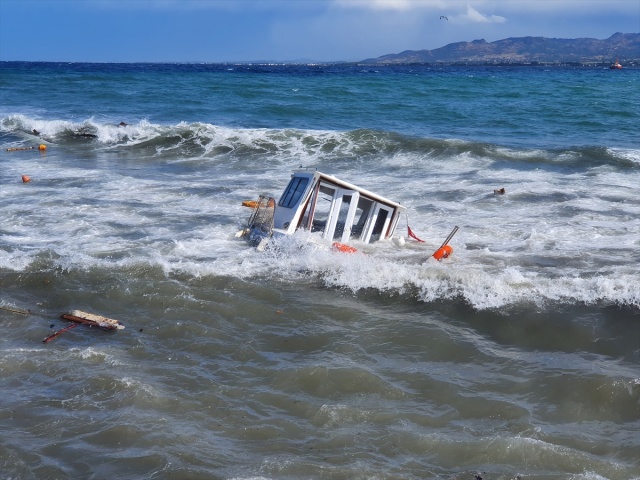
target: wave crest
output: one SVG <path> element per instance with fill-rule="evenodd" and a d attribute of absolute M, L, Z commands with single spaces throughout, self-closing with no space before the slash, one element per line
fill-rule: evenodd
<path fill-rule="evenodd" d="M 309 164 L 319 159 L 333 161 L 360 161 L 372 158 L 400 159 L 400 166 L 409 166 L 424 159 L 449 161 L 469 159 L 483 163 L 511 164 L 516 168 L 528 169 L 539 168 L 590 168 L 608 165 L 624 169 L 640 169 L 640 150 L 613 148 L 598 146 L 560 150 L 516 149 L 478 142 L 463 141 L 455 138 L 446 139 L 424 138 L 371 129 L 361 129 L 349 131 L 251 128 L 234 128 L 199 122 L 164 125 L 143 120 L 130 124 L 100 121 L 93 117 L 79 122 L 60 119 L 49 120 L 33 118 L 23 115 L 10 115 L 0 120 L 0 132 L 11 141 L 8 146 L 23 146 L 37 141 L 69 148 L 76 147 L 105 150 L 184 161 L 222 156 L 240 159 L 252 159 L 268 157 L 274 161 L 302 160 Z"/>

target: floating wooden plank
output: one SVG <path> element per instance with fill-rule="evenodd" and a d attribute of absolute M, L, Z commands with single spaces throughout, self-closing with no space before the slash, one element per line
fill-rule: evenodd
<path fill-rule="evenodd" d="M 14 313 L 24 315 L 29 315 L 30 311 L 7 306 L 0 306 L 0 309 Z"/>
<path fill-rule="evenodd" d="M 63 319 L 91 326 L 95 326 L 103 329 L 110 330 L 123 329 L 126 327 L 117 320 L 86 312 L 78 310 L 74 310 L 61 316 Z"/>
<path fill-rule="evenodd" d="M 51 341 L 63 333 L 71 329 L 75 328 L 78 324 L 79 323 L 73 323 L 55 332 L 47 337 L 41 342 L 46 343 L 47 343 Z"/>

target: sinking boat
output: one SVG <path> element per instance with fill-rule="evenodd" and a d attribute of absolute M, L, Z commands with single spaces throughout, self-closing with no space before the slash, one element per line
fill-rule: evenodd
<path fill-rule="evenodd" d="M 395 232 L 401 215 L 406 211 L 405 207 L 396 202 L 325 173 L 309 170 L 295 170 L 290 180 L 277 202 L 273 197 L 261 196 L 255 201 L 247 201 L 242 204 L 252 208 L 247 227 L 238 234 L 262 251 L 272 238 L 290 235 L 301 229 L 318 235 L 325 243 L 345 252 L 356 251 L 350 244 L 361 242 L 365 244 L 391 239 Z"/>

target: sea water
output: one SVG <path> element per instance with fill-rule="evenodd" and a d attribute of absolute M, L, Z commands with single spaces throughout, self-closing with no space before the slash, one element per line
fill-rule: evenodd
<path fill-rule="evenodd" d="M 494 66 L 240 65 L 4 63 L 0 72 L 0 478 L 259 479 L 626 479 L 640 478 L 640 70 L 588 67 Z M 264 194 L 278 197 L 295 168 L 319 169 L 406 205 L 397 233 L 404 239 L 364 246 L 354 255 L 303 247 L 304 233 L 260 253 L 235 236 L 246 224 L 250 211 L 240 204 Z M 59 316 L 75 308 L 121 320 L 127 328 L 113 333 L 80 326 L 45 344 L 41 340 L 68 324 Z M 430 257 L 456 225 L 452 256 L 439 262 Z M 407 237 L 407 225 L 424 243 Z"/>

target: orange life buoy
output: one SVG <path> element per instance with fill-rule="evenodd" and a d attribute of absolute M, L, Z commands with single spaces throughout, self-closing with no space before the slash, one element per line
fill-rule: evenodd
<path fill-rule="evenodd" d="M 334 250 L 336 250 L 345 253 L 353 253 L 357 252 L 357 249 L 348 245 L 343 244 L 338 242 L 333 242 L 332 246 Z"/>
<path fill-rule="evenodd" d="M 445 245 L 437 250 L 433 255 L 433 256 L 436 260 L 440 260 L 443 258 L 448 258 L 453 252 L 453 248 L 449 245 Z"/>

